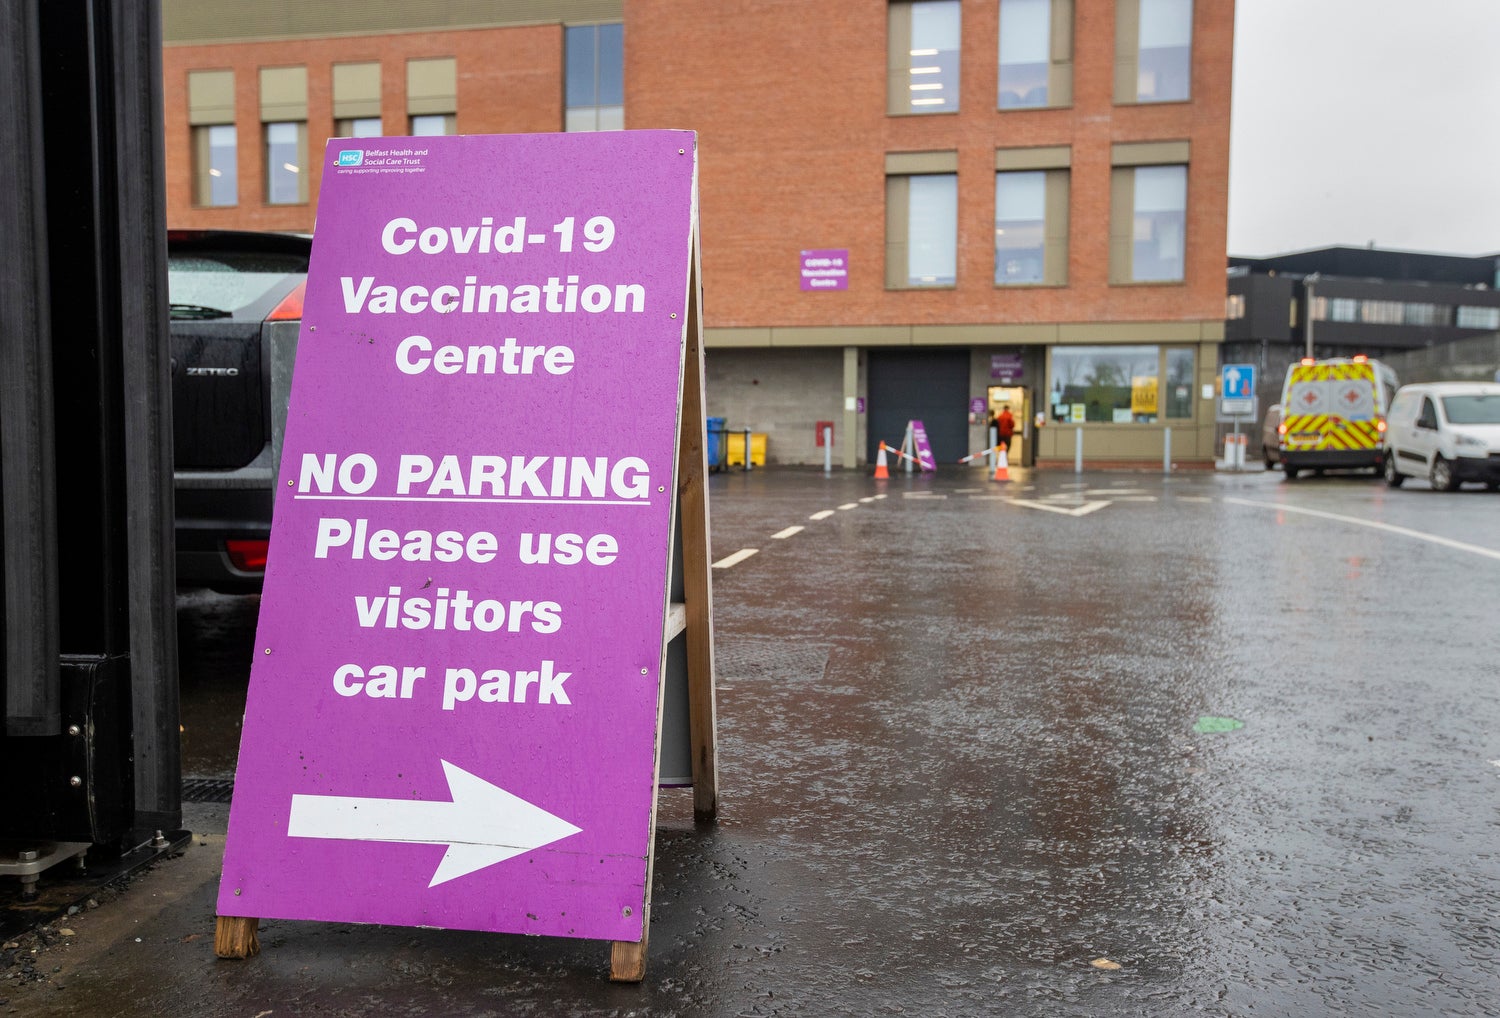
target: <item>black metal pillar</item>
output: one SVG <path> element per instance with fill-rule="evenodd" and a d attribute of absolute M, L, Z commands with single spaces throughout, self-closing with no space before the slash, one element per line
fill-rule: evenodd
<path fill-rule="evenodd" d="M 156 0 L 0 0 L 0 81 L 17 100 L 0 117 L 0 168 L 15 185 L 0 190 L 0 405 L 0 558 L 4 563 L 5 730 L 0 742 L 11 807 L 0 810 L 0 836 L 54 838 L 130 847 L 155 832 L 180 826 L 180 773 L 172 531 L 170 393 L 166 286 L 159 15 Z"/>

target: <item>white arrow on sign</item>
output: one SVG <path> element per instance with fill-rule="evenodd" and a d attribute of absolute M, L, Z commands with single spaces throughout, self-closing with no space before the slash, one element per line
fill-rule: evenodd
<path fill-rule="evenodd" d="M 581 832 L 580 828 L 446 761 L 442 761 L 452 801 L 426 801 L 294 794 L 288 824 L 288 836 L 298 837 L 422 844 L 446 844 L 448 848 L 430 883 L 432 887 Z"/>

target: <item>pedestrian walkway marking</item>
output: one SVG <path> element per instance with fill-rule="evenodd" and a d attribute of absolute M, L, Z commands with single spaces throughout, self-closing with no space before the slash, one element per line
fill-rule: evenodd
<path fill-rule="evenodd" d="M 838 510 L 849 510 L 858 508 L 858 502 L 850 502 L 838 506 Z"/>
<path fill-rule="evenodd" d="M 1033 508 L 1076 517 L 1081 517 L 1092 513 L 1110 505 L 1111 501 L 1095 501 L 1085 502 L 1073 508 L 1066 508 L 1061 506 L 1039 501 L 1019 499 L 1008 499 L 1011 504 L 1027 508 Z"/>
<path fill-rule="evenodd" d="M 941 494 L 925 492 L 909 492 L 903 493 L 903 498 L 908 499 L 931 500 L 943 500 L 949 497 L 945 494 Z"/>
<path fill-rule="evenodd" d="M 831 516 L 835 515 L 835 510 L 823 510 L 811 515 L 809 519 L 816 521 L 825 519 Z"/>
<path fill-rule="evenodd" d="M 712 568 L 719 569 L 727 569 L 752 556 L 758 552 L 758 549 L 750 548 L 746 548 L 738 551 L 717 562 L 712 564 Z"/>
<path fill-rule="evenodd" d="M 805 529 L 802 525 L 795 525 L 786 528 L 772 535 L 772 538 L 780 540 L 791 537 Z"/>
<path fill-rule="evenodd" d="M 1301 514 L 1362 526 L 1416 539 L 1494 559 L 1500 560 L 1500 551 L 1406 528 L 1387 523 L 1318 510 L 1275 503 L 1260 502 L 1232 497 L 1225 497 L 1223 501 L 1233 504 Z"/>

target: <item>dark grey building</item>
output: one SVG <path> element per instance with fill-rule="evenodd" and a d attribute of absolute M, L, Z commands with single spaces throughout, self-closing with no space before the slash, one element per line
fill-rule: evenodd
<path fill-rule="evenodd" d="M 1387 360 L 1397 354 L 1500 332 L 1500 255 L 1469 257 L 1360 248 L 1336 247 L 1261 258 L 1229 258 L 1225 337 L 1222 353 L 1224 364 L 1256 364 L 1261 411 L 1278 401 L 1287 366 L 1310 354 L 1320 359 L 1361 354 Z"/>

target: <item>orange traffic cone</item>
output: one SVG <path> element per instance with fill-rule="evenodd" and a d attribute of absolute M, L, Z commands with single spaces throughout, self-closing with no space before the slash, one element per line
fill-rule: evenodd
<path fill-rule="evenodd" d="M 996 468 L 992 480 L 1003 482 L 1009 481 L 1007 451 L 1004 446 L 997 446 L 996 453 L 997 451 Z"/>
<path fill-rule="evenodd" d="M 874 479 L 889 479 L 889 474 L 885 443 L 882 441 L 879 446 Z"/>

